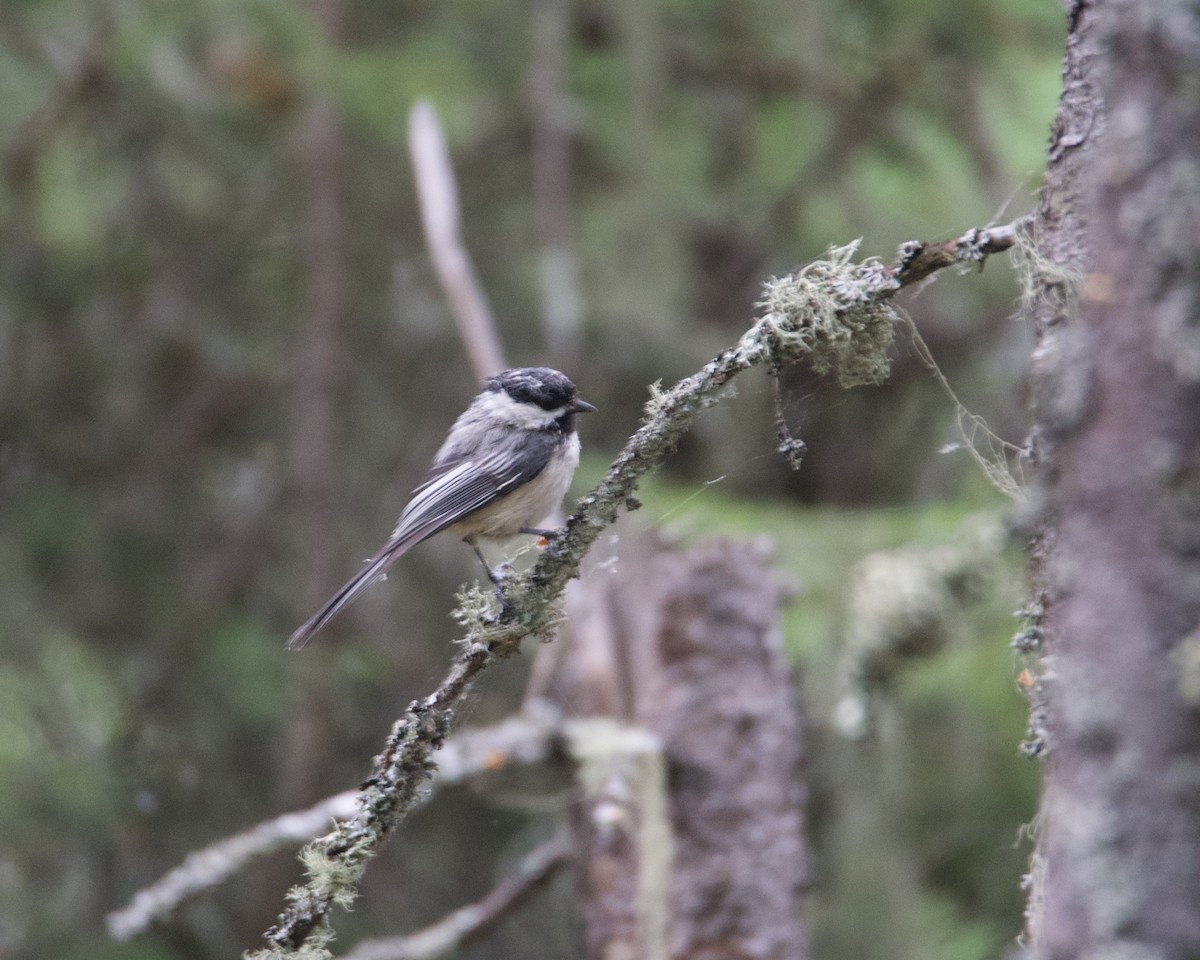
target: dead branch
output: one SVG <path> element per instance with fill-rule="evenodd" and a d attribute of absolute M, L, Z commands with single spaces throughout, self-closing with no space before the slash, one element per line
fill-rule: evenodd
<path fill-rule="evenodd" d="M 480 900 L 456 910 L 421 931 L 401 937 L 364 941 L 344 956 L 343 960 L 434 960 L 471 943 L 492 926 L 523 904 L 570 862 L 571 849 L 568 836 L 565 831 L 550 841 L 534 849 L 521 860 L 514 870 Z"/>
<path fill-rule="evenodd" d="M 982 265 L 988 255 L 1009 250 L 1015 243 L 1024 223 L 1017 221 L 1006 225 L 984 228 L 973 228 L 957 238 L 934 243 L 914 241 L 902 245 L 899 251 L 900 261 L 894 268 L 894 275 L 903 287 L 916 283 L 937 271 L 950 266 L 976 264 Z"/>
<path fill-rule="evenodd" d="M 603 530 L 614 522 L 621 510 L 638 507 L 634 494 L 640 478 L 663 464 L 701 411 L 718 402 L 727 384 L 741 372 L 760 365 L 773 370 L 805 359 L 819 372 L 834 372 L 842 386 L 881 382 L 888 374 L 887 354 L 899 316 L 892 302 L 899 290 L 949 265 L 977 263 L 1016 242 L 1017 224 L 971 232 L 944 244 L 909 243 L 902 246 L 898 263 L 890 266 L 877 259 L 853 261 L 854 246 L 832 250 L 829 257 L 768 283 L 760 316 L 738 343 L 668 390 L 655 390 L 646 407 L 645 421 L 531 570 L 508 578 L 504 608 L 497 612 L 490 593 L 477 588 L 464 592 L 456 616 L 463 629 L 462 648 L 439 687 L 427 697 L 413 701 L 391 731 L 360 794 L 358 814 L 308 846 L 301 855 L 309 876 L 304 884 L 289 893 L 289 905 L 265 936 L 269 949 L 254 954 L 256 960 L 294 955 L 303 946 L 307 957 L 322 956 L 332 936 L 328 915 L 332 905 L 350 906 L 356 896 L 362 873 L 390 832 L 419 801 L 421 786 L 437 767 L 432 756 L 445 744 L 455 708 L 487 666 L 516 652 L 525 637 L 551 641 L 565 584 L 578 575 L 580 561 Z"/>
<path fill-rule="evenodd" d="M 220 884 L 252 862 L 293 843 L 307 841 L 330 827 L 330 822 L 351 819 L 358 809 L 359 790 L 348 790 L 325 799 L 308 809 L 287 813 L 189 854 L 184 861 L 150 886 L 136 893 L 127 906 L 107 916 L 108 931 L 116 940 L 127 940 L 172 914 L 183 902 Z M 447 742 L 439 757 L 438 769 L 432 780 L 432 788 L 455 784 L 515 765 L 532 765 L 548 760 L 564 737 L 560 718 L 548 705 L 542 704 L 539 709 L 483 729 L 464 731 Z M 427 802 L 433 790 L 424 793 L 419 802 Z"/>
<path fill-rule="evenodd" d="M 127 906 L 108 915 L 106 921 L 110 935 L 116 940 L 125 941 L 145 931 L 174 912 L 183 902 L 208 889 L 214 888 L 252 861 L 290 844 L 309 840 L 333 821 L 353 816 L 357 803 L 358 791 L 350 790 L 332 796 L 305 810 L 287 813 L 191 853 L 178 865 L 150 886 L 137 892 Z"/>
<path fill-rule="evenodd" d="M 503 370 L 506 366 L 491 310 L 461 238 L 458 194 L 444 134 L 431 104 L 421 99 L 414 105 L 409 116 L 409 144 L 425 235 L 432 261 L 450 305 L 475 374 L 479 380 Z"/>

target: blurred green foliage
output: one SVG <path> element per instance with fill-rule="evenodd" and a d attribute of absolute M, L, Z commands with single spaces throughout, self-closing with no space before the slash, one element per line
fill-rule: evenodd
<path fill-rule="evenodd" d="M 571 159 L 567 235 L 579 265 L 584 321 L 575 352 L 547 353 L 533 167 L 538 116 L 529 89 L 537 4 L 340 0 L 342 28 L 331 38 L 311 7 L 291 0 L 9 0 L 0 18 L 0 530 L 0 951 L 11 958 L 206 958 L 238 952 L 272 921 L 296 869 L 287 855 L 260 866 L 134 945 L 107 945 L 101 918 L 196 847 L 296 803 L 355 784 L 397 710 L 430 687 L 449 655 L 451 597 L 474 561 L 457 543 L 428 543 L 302 659 L 285 658 L 279 646 L 306 610 L 294 466 L 297 357 L 312 271 L 305 245 L 305 113 L 319 97 L 334 103 L 342 152 L 336 194 L 348 225 L 339 253 L 347 305 L 335 335 L 331 541 L 319 543 L 347 573 L 378 544 L 474 383 L 423 249 L 405 145 L 407 111 L 418 96 L 432 99 L 446 128 L 459 179 L 466 235 L 512 362 L 561 364 L 603 412 L 583 426 L 592 476 L 635 426 L 647 383 L 688 373 L 745 329 L 763 280 L 854 236 L 882 257 L 907 238 L 936 238 L 1028 208 L 1057 91 L 1062 14 L 1042 2 L 823 3 L 584 0 L 552 6 L 568 19 L 561 107 Z M 784 371 L 785 414 L 810 451 L 796 475 L 773 452 L 770 389 L 759 379 L 704 417 L 669 468 L 672 482 L 648 489 L 646 514 L 683 536 L 768 534 L 799 593 L 786 618 L 809 718 L 814 957 L 971 958 L 996 954 L 1019 927 L 1017 827 L 1032 814 L 1033 770 L 1016 757 L 1024 710 L 1009 681 L 1015 558 L 1006 559 L 992 597 L 964 613 L 963 639 L 899 677 L 869 743 L 849 744 L 828 728 L 851 569 L 865 553 L 901 544 L 949 542 L 966 514 L 994 503 L 962 459 L 935 455 L 952 433 L 952 410 L 903 343 L 888 386 L 845 394 L 801 371 Z M 342 937 L 410 929 L 485 889 L 499 851 L 519 842 L 522 819 L 459 793 L 428 810 L 389 851 Z M 981 276 L 942 279 L 905 302 L 963 399 L 1010 439 L 1021 439 L 1025 332 L 1011 320 L 1017 286 L 998 263 Z M 533 907 L 469 956 L 574 956 L 568 889 L 558 890 L 557 911 Z M 521 694 L 522 666 L 496 671 L 466 720 L 485 723 L 511 710 Z M 315 731 L 303 765 L 284 746 L 302 724 Z"/>

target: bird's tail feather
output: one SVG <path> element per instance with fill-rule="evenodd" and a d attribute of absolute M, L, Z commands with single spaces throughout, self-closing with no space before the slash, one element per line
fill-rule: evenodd
<path fill-rule="evenodd" d="M 402 542 L 387 544 L 356 574 L 348 581 L 307 621 L 294 632 L 286 643 L 286 650 L 296 650 L 303 648 L 337 613 L 354 599 L 367 587 L 384 574 L 388 569 L 413 544 Z"/>

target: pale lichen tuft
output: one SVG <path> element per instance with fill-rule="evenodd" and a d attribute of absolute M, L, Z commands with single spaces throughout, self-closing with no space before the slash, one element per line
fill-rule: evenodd
<path fill-rule="evenodd" d="M 833 373 L 843 388 L 884 382 L 890 371 L 888 352 L 895 338 L 894 326 L 899 317 L 888 296 L 898 288 L 880 259 L 853 262 L 857 242 L 830 250 L 827 259 L 812 262 L 794 274 L 771 279 L 765 285 L 760 322 L 743 338 L 742 348 L 748 355 L 765 350 L 777 367 L 805 357 L 818 374 Z"/>

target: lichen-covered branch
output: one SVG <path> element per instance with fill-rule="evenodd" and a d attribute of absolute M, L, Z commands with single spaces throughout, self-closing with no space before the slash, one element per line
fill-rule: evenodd
<path fill-rule="evenodd" d="M 1016 243 L 1018 224 L 970 231 L 957 239 L 935 244 L 905 243 L 894 266 L 873 258 L 855 262 L 856 244 L 831 250 L 828 257 L 766 284 L 759 317 L 735 345 L 669 389 L 654 389 L 642 424 L 532 569 L 507 581 L 505 606 L 497 612 L 489 594 L 476 588 L 463 593 L 456 617 L 464 631 L 463 647 L 435 692 L 414 702 L 394 725 L 361 792 L 358 814 L 308 846 L 301 856 L 309 874 L 306 883 L 288 893 L 289 905 L 265 936 L 269 948 L 255 955 L 256 960 L 285 956 L 328 957 L 330 905 L 348 906 L 355 898 L 361 873 L 392 829 L 419 800 L 421 787 L 434 770 L 433 754 L 444 744 L 455 708 L 486 666 L 515 652 L 525 637 L 549 640 L 559 619 L 562 592 L 598 535 L 622 512 L 639 506 L 634 496 L 639 480 L 666 461 L 699 412 L 717 402 L 727 385 L 741 372 L 760 365 L 772 371 L 805 359 L 818 373 L 832 372 L 843 387 L 880 382 L 888 376 L 888 352 L 899 315 L 892 301 L 900 290 L 947 266 L 976 264 Z"/>

